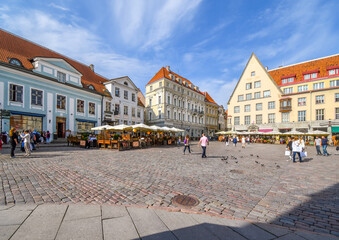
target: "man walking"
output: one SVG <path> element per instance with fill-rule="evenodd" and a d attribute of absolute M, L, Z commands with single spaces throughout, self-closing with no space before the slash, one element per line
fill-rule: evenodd
<path fill-rule="evenodd" d="M 317 151 L 317 155 L 322 155 L 322 153 L 320 149 L 321 143 L 321 138 L 320 140 L 318 136 L 317 135 L 315 141 L 314 146 L 315 146 Z"/>
<path fill-rule="evenodd" d="M 323 149 L 323 156 L 329 156 L 328 151 L 327 153 L 328 139 L 324 136 L 322 136 L 321 143 L 321 145 Z"/>
<path fill-rule="evenodd" d="M 201 146 L 203 150 L 202 157 L 202 158 L 206 158 L 207 157 L 206 154 L 206 148 L 209 143 L 207 138 L 203 132 L 201 139 L 200 137 L 200 139 L 199 143 Z"/>

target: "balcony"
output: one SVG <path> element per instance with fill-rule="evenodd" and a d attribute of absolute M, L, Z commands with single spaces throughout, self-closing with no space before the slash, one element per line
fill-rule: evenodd
<path fill-rule="evenodd" d="M 283 112 L 288 112 L 292 111 L 292 107 L 290 106 L 280 106 L 280 110 L 278 111 Z"/>
<path fill-rule="evenodd" d="M 205 115 L 204 114 L 204 111 L 200 111 L 199 114 L 201 116 Z"/>
<path fill-rule="evenodd" d="M 280 110 L 278 111 L 283 112 L 288 112 L 292 111 L 291 102 L 291 98 L 289 97 L 285 97 L 279 100 L 280 102 Z"/>
<path fill-rule="evenodd" d="M 109 111 L 104 111 L 104 119 L 112 119 L 113 113 Z"/>
<path fill-rule="evenodd" d="M 114 115 L 119 115 L 120 113 L 120 111 L 114 111 Z"/>

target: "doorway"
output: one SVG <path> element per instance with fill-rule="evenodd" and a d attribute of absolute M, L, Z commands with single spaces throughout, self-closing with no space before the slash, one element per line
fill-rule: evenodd
<path fill-rule="evenodd" d="M 57 137 L 60 138 L 65 138 L 66 124 L 66 118 L 62 117 L 56 117 L 56 127 Z"/>

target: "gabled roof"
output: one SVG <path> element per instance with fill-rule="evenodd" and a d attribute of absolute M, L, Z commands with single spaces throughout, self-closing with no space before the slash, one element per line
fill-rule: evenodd
<path fill-rule="evenodd" d="M 189 84 L 193 84 L 192 82 L 185 78 L 179 75 L 172 71 L 168 71 L 165 67 L 162 67 L 155 75 L 146 85 L 146 86 L 160 79 L 165 78 L 166 78 L 173 81 L 170 76 L 169 74 L 171 74 L 178 78 L 182 79 L 182 81 L 186 81 Z M 204 93 L 200 91 L 197 91 L 192 88 L 187 87 L 192 90 L 204 95 Z M 187 86 L 182 85 L 184 87 L 185 87 Z M 178 84 L 180 83 L 175 82 Z"/>
<path fill-rule="evenodd" d="M 102 83 L 108 80 L 92 71 L 89 66 L 86 65 L 67 57 L 42 46 L 0 29 L 0 61 L 8 63 L 11 58 L 15 58 L 21 61 L 23 67 L 29 70 L 33 70 L 33 66 L 31 60 L 37 57 L 52 58 L 59 58 L 64 60 L 76 69 L 83 75 L 81 79 L 82 84 L 84 88 L 88 88 L 91 84 L 97 92 L 107 95 L 107 91 L 105 91 L 105 87 Z"/>
<path fill-rule="evenodd" d="M 112 81 L 114 82 L 114 81 L 118 82 L 121 81 L 125 81 L 127 80 L 136 90 L 140 90 L 139 89 L 134 83 L 128 76 L 124 76 L 122 77 L 117 78 L 113 79 L 112 79 L 105 83 L 106 84 Z M 122 84 L 124 83 L 119 83 Z"/>
<path fill-rule="evenodd" d="M 249 63 L 253 57 L 254 58 L 259 62 L 259 63 L 262 68 L 266 73 L 269 78 L 274 84 L 277 88 L 282 94 L 282 92 L 278 85 L 277 84 L 271 76 L 267 71 L 265 67 L 262 64 L 254 53 L 252 53 L 242 73 L 232 93 L 229 99 L 228 104 L 230 103 L 231 98 L 232 98 L 234 93 L 236 89 L 239 84 L 240 80 L 242 79 L 243 75 L 247 68 Z"/>
<path fill-rule="evenodd" d="M 319 78 L 328 76 L 328 72 L 327 74 L 328 69 L 326 68 L 333 66 L 338 66 L 339 64 L 339 54 L 338 54 L 326 57 L 312 60 L 283 67 L 282 67 L 275 69 L 269 70 L 268 72 L 272 77 L 278 85 L 281 85 L 281 81 L 284 77 L 286 78 L 290 76 L 295 76 L 295 80 L 293 83 L 301 81 L 303 81 L 303 75 L 308 72 L 318 72 L 318 76 Z"/>
<path fill-rule="evenodd" d="M 217 104 L 218 105 L 208 93 L 209 92 L 204 92 L 205 97 L 205 101 L 209 102 L 210 103 Z"/>
<path fill-rule="evenodd" d="M 138 96 L 138 106 L 144 107 L 145 108 L 144 104 L 142 102 Z"/>

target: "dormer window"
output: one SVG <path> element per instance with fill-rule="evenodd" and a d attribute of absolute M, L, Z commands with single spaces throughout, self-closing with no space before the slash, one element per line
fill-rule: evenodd
<path fill-rule="evenodd" d="M 89 85 L 88 88 L 92 90 L 94 90 L 94 86 L 93 85 Z"/>
<path fill-rule="evenodd" d="M 66 74 L 58 71 L 57 74 L 57 78 L 59 82 L 65 83 L 66 81 Z"/>
<path fill-rule="evenodd" d="M 124 85 L 128 86 L 128 84 L 125 80 Z"/>
<path fill-rule="evenodd" d="M 303 73 L 304 77 L 304 80 L 307 80 L 319 78 L 318 77 L 319 70 L 315 70 L 313 71 L 308 71 Z"/>
<path fill-rule="evenodd" d="M 294 77 L 286 77 L 288 78 L 283 78 L 282 80 L 282 84 L 285 84 L 294 82 Z"/>
<path fill-rule="evenodd" d="M 328 75 L 331 76 L 335 75 L 339 75 L 339 66 L 331 66 L 333 67 L 329 67 L 327 68 L 328 72 Z"/>
<path fill-rule="evenodd" d="M 21 61 L 15 58 L 11 58 L 9 61 L 9 63 L 14 65 L 21 66 L 22 66 L 22 65 Z"/>

